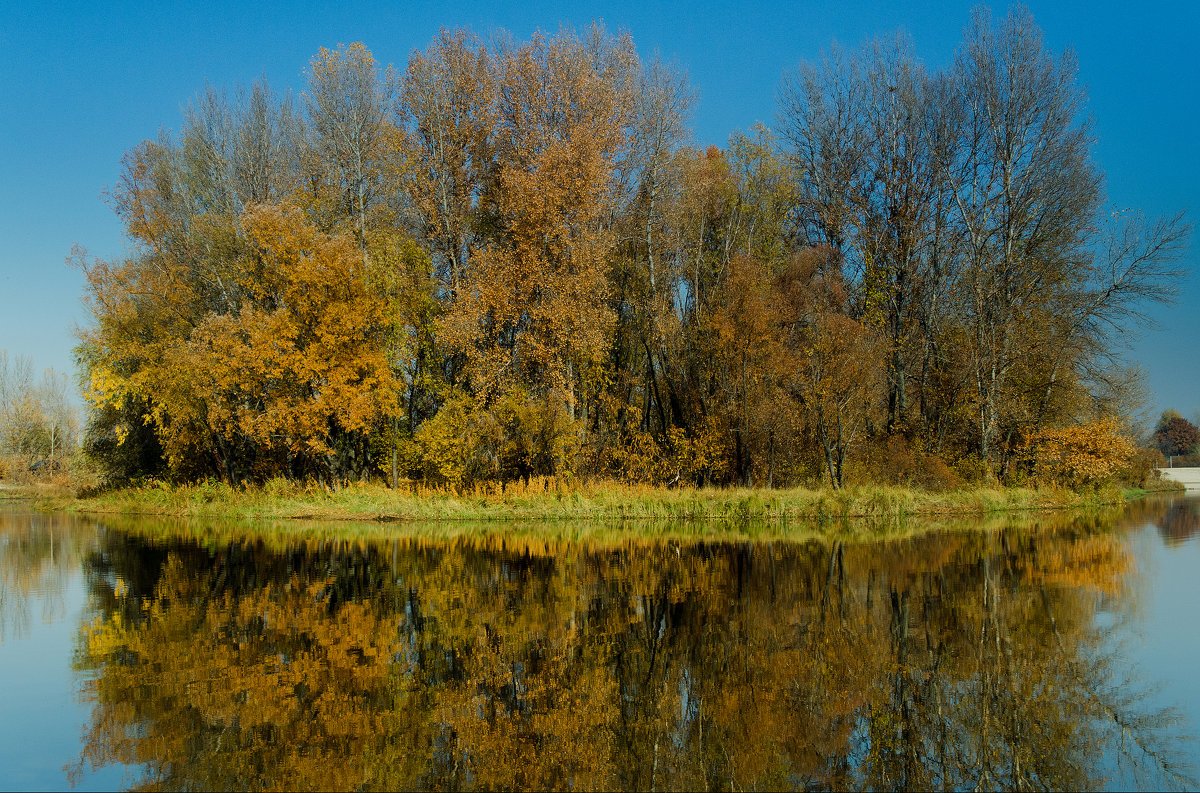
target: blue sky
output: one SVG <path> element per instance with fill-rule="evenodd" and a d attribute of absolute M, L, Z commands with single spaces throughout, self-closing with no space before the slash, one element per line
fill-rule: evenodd
<path fill-rule="evenodd" d="M 902 27 L 912 36 L 916 53 L 933 69 L 950 62 L 973 3 L 807 2 L 753 4 L 648 0 L 635 3 L 392 3 L 112 3 L 8 3 L 0 14 L 0 349 L 34 357 L 36 366 L 72 371 L 73 325 L 83 321 L 81 276 L 63 264 L 75 242 L 104 258 L 124 252 L 120 224 L 102 197 L 118 177 L 122 153 L 163 128 L 179 128 L 182 108 L 206 83 L 230 87 L 264 76 L 277 88 L 303 89 L 305 67 L 319 47 L 362 40 L 381 62 L 404 66 L 412 50 L 425 48 L 440 27 L 469 27 L 482 34 L 503 27 L 519 38 L 566 24 L 579 28 L 598 18 L 612 30 L 628 29 L 643 56 L 656 52 L 685 66 L 701 95 L 692 126 L 697 143 L 724 145 L 731 131 L 774 120 L 775 93 L 782 73 L 837 41 L 851 46 Z M 1160 215 L 1186 208 L 1193 223 L 1200 218 L 1200 66 L 1194 51 L 1200 4 L 1185 2 L 1033 2 L 1028 4 L 1052 49 L 1075 48 L 1099 140 L 1094 156 L 1105 171 L 1110 204 Z M 1153 312 L 1160 327 L 1131 340 L 1132 356 L 1147 370 L 1156 410 L 1173 406 L 1189 417 L 1200 408 L 1200 239 L 1196 234 L 1184 263 L 1190 272 L 1176 304 Z"/>

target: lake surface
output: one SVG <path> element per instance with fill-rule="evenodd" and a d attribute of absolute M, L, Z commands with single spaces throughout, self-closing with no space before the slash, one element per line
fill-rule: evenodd
<path fill-rule="evenodd" d="M 597 542 L 541 541 L 493 534 L 446 541 L 403 539 L 375 543 L 194 540 L 171 523 L 31 514 L 15 501 L 0 507 L 0 786 L 9 789 L 149 787 L 167 789 L 591 789 L 988 788 L 1196 788 L 1200 721 L 1200 499 L 1145 500 L 1113 514 L 1022 516 L 1006 528 L 956 529 L 890 542 L 641 542 L 613 530 Z"/>

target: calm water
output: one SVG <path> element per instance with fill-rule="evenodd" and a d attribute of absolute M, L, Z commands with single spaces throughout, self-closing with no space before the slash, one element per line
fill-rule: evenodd
<path fill-rule="evenodd" d="M 144 539 L 170 533 L 170 526 L 30 514 L 10 502 L 0 515 L 0 788 L 354 789 L 634 788 L 643 790 L 825 788 L 1194 788 L 1200 718 L 1200 499 L 1147 501 L 1107 518 L 1040 517 L 1000 531 L 954 531 L 889 543 L 648 543 L 624 541 L 549 544 L 494 537 L 449 542 L 244 544 Z"/>

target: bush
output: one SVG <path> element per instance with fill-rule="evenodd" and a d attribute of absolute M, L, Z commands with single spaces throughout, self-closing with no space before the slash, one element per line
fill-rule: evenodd
<path fill-rule="evenodd" d="M 1020 453 L 1036 480 L 1071 487 L 1094 485 L 1112 478 L 1126 468 L 1136 453 L 1135 445 L 1121 433 L 1119 423 L 1114 419 L 1103 420 L 1056 429 L 1048 429 L 1027 437 Z"/>
<path fill-rule="evenodd" d="M 1164 466 L 1165 461 L 1160 451 L 1155 448 L 1137 448 L 1123 469 L 1118 475 L 1121 480 L 1140 487 L 1154 484 L 1161 478 L 1158 469 Z"/>
<path fill-rule="evenodd" d="M 934 491 L 948 490 L 962 486 L 964 477 L 939 456 L 925 452 L 920 441 L 909 442 L 904 436 L 896 435 L 887 438 L 885 443 L 875 447 L 869 452 L 865 478 L 872 483 L 882 483 L 914 487 Z"/>
<path fill-rule="evenodd" d="M 533 397 L 522 389 L 514 389 L 490 407 L 481 409 L 469 395 L 457 394 L 448 399 L 436 415 L 421 426 L 414 436 L 416 475 L 428 482 L 457 486 L 485 481 L 509 481 L 534 477 L 570 477 L 575 475 L 578 452 L 578 433 L 563 404 L 553 393 L 545 397 Z"/>

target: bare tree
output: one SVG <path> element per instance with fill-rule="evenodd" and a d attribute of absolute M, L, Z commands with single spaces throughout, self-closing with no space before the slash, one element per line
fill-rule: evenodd
<path fill-rule="evenodd" d="M 1123 383 L 1128 377 L 1128 369 L 1121 364 L 1119 355 L 1126 348 L 1131 327 L 1151 325 L 1147 306 L 1169 302 L 1174 298 L 1176 285 L 1183 272 L 1174 265 L 1185 250 L 1190 228 L 1182 212 L 1169 217 L 1149 219 L 1139 213 L 1114 212 L 1108 219 L 1104 235 L 1094 256 L 1078 274 L 1079 280 L 1074 289 L 1055 305 L 1057 332 L 1053 335 L 1054 349 L 1033 427 L 1040 427 L 1064 369 L 1072 366 L 1080 379 L 1094 384 L 1096 394 L 1123 393 L 1134 387 Z"/>
<path fill-rule="evenodd" d="M 836 46 L 818 65 L 804 64 L 796 71 L 785 75 L 780 89 L 778 113 L 783 135 L 801 169 L 802 200 L 799 209 L 799 218 L 811 244 L 825 244 L 841 252 L 851 232 L 854 196 L 863 194 L 867 173 L 864 161 L 868 140 L 863 117 L 864 86 L 861 63 Z"/>
<path fill-rule="evenodd" d="M 1100 199 L 1101 175 L 1089 156 L 1093 139 L 1090 122 L 1083 114 L 1087 96 L 1076 80 L 1077 64 L 1071 51 L 1056 59 L 1044 50 L 1041 33 L 1026 10 L 1017 8 L 995 29 L 987 12 L 977 10 L 955 63 L 954 82 L 964 107 L 961 137 L 950 174 L 967 256 L 963 294 L 969 315 L 977 406 L 977 440 L 981 458 L 993 461 L 1005 409 L 1004 401 L 1014 367 L 1029 350 L 1025 343 L 1047 337 L 1031 328 L 1031 321 L 1054 316 L 1052 305 L 1087 267 L 1089 234 Z"/>
<path fill-rule="evenodd" d="M 35 420 L 33 396 L 33 360 L 26 356 L 17 356 L 11 360 L 7 351 L 0 349 L 0 453 L 11 454 L 24 454 L 30 424 Z"/>
<path fill-rule="evenodd" d="M 413 54 L 401 83 L 399 111 L 412 150 L 409 191 L 419 219 L 420 237 L 428 241 L 430 252 L 448 298 L 452 301 L 478 241 L 479 207 L 485 184 L 494 173 L 493 132 L 495 121 L 495 78 L 491 55 L 476 37 L 461 31 L 442 31 L 427 52 Z"/>
<path fill-rule="evenodd" d="M 75 410 L 68 396 L 69 377 L 52 369 L 45 370 L 40 381 L 35 383 L 33 376 L 33 363 L 30 357 L 20 355 L 11 360 L 6 350 L 0 350 L 0 454 L 21 457 L 33 455 L 59 460 L 77 440 L 78 421 Z"/>
<path fill-rule="evenodd" d="M 379 187 L 377 176 L 385 151 L 389 115 L 394 108 L 396 83 L 389 68 L 381 72 L 369 51 L 360 42 L 335 50 L 321 49 L 311 63 L 306 101 L 315 150 L 345 197 L 365 256 L 367 248 L 367 216 Z"/>
<path fill-rule="evenodd" d="M 671 391 L 669 368 L 673 358 L 663 332 L 678 293 L 679 257 L 671 255 L 671 241 L 665 227 L 669 224 L 668 209 L 681 188 L 682 177 L 678 155 L 688 136 L 687 126 L 697 96 L 682 68 L 656 59 L 640 67 L 638 89 L 634 97 L 634 113 L 628 154 L 617 166 L 616 188 L 629 192 L 629 202 L 620 206 L 614 201 L 614 212 L 622 212 L 630 225 L 628 232 L 636 263 L 628 293 L 629 315 L 630 357 L 639 361 L 645 352 L 644 368 L 646 397 L 652 403 L 661 433 L 669 427 L 666 392 Z"/>
<path fill-rule="evenodd" d="M 42 423 L 42 433 L 45 438 L 47 457 L 56 462 L 67 454 L 77 441 L 78 427 L 78 420 L 75 409 L 69 398 L 70 385 L 68 376 L 50 368 L 45 370 L 35 391 Z"/>
<path fill-rule="evenodd" d="M 805 169 L 800 218 L 811 240 L 839 247 L 862 292 L 858 313 L 871 325 L 880 328 L 888 342 L 888 430 L 903 428 L 910 405 L 910 372 L 914 358 L 920 358 L 920 385 L 924 385 L 952 268 L 953 231 L 948 217 L 952 207 L 947 188 L 946 165 L 952 155 L 957 133 L 952 94 L 942 77 L 930 77 L 912 52 L 908 38 L 898 35 L 872 42 L 855 55 L 836 50 L 817 67 L 807 66 L 784 79 L 780 115 L 793 155 Z"/>
<path fill-rule="evenodd" d="M 687 126 L 696 98 L 696 92 L 689 84 L 687 74 L 676 65 L 665 63 L 656 58 L 641 69 L 639 90 L 637 94 L 628 168 L 636 182 L 636 199 L 642 219 L 642 234 L 651 296 L 657 291 L 657 276 L 655 231 L 661 223 L 661 194 L 679 179 L 673 155 L 686 140 Z"/>

